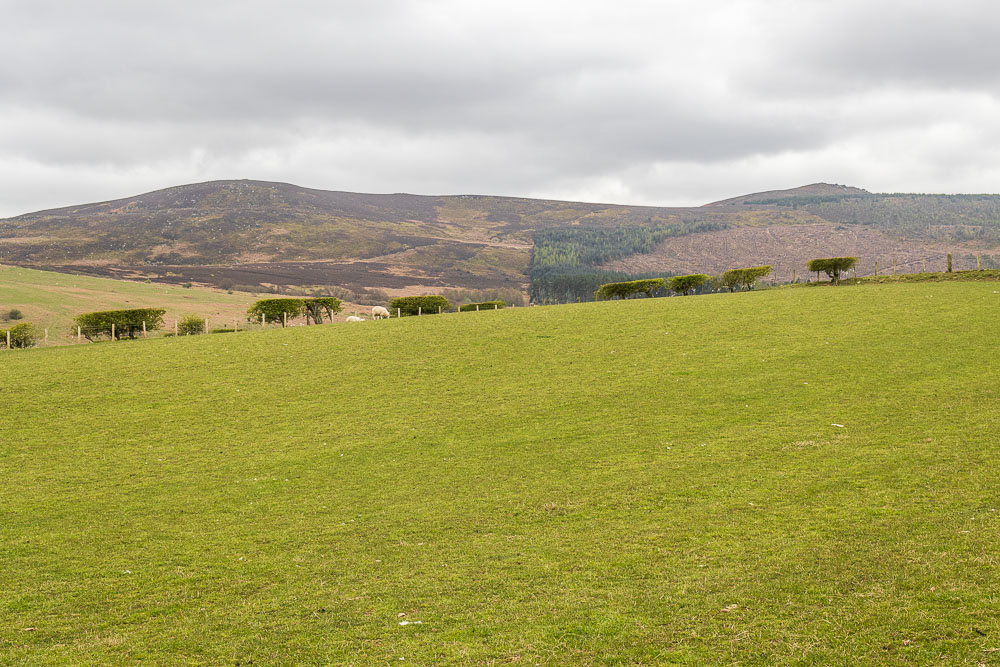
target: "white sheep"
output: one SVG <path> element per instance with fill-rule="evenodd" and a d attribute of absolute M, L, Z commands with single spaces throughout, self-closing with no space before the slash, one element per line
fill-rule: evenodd
<path fill-rule="evenodd" d="M 346 318 L 347 323 L 348 322 L 361 322 L 365 321 L 364 318 L 352 315 Z"/>
<path fill-rule="evenodd" d="M 371 311 L 372 319 L 386 319 L 390 317 L 390 313 L 385 307 L 379 306 L 374 306 Z"/>

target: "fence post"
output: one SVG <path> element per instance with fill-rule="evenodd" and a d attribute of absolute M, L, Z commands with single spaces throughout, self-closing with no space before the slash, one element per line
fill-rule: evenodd
<path fill-rule="evenodd" d="M 81 327 L 77 325 L 77 343 L 82 343 Z"/>
<path fill-rule="evenodd" d="M 897 275 L 897 264 L 895 258 L 893 260 L 893 274 L 894 276 Z"/>
<path fill-rule="evenodd" d="M 495 310 L 498 310 L 498 304 L 495 304 L 494 307 Z"/>
<path fill-rule="evenodd" d="M 980 254 L 976 254 L 976 263 L 977 269 L 975 270 L 980 271 L 981 269 L 981 258 Z"/>
<path fill-rule="evenodd" d="M 418 316 L 422 315 L 422 307 L 420 306 L 418 306 Z"/>
<path fill-rule="evenodd" d="M 147 336 L 146 322 L 145 319 L 142 323 L 142 329 L 143 337 L 146 338 Z"/>
<path fill-rule="evenodd" d="M 206 334 L 209 333 L 209 318 L 206 317 L 205 320 L 205 332 Z"/>
<path fill-rule="evenodd" d="M 175 318 L 174 329 L 174 335 L 177 336 L 179 331 L 178 322 L 177 318 L 176 320 Z"/>
<path fill-rule="evenodd" d="M 287 312 L 283 312 L 283 328 L 286 327 L 287 327 Z"/>
<path fill-rule="evenodd" d="M 480 309 L 479 304 L 476 304 L 476 312 L 479 312 Z"/>
<path fill-rule="evenodd" d="M 114 341 L 115 339 L 115 323 L 112 323 L 111 328 L 111 340 Z"/>
<path fill-rule="evenodd" d="M 878 277 L 878 262 L 876 259 L 875 264 L 875 277 Z"/>
<path fill-rule="evenodd" d="M 397 318 L 400 318 L 401 316 L 401 309 L 399 308 L 397 308 Z"/>
<path fill-rule="evenodd" d="M 438 309 L 438 314 L 441 314 L 442 310 L 441 312 L 441 306 L 439 306 Z"/>
<path fill-rule="evenodd" d="M 261 315 L 261 327 L 264 328 L 265 326 L 265 316 L 263 312 Z"/>
<path fill-rule="evenodd" d="M 11 348 L 11 336 L 9 328 L 6 332 L 6 345 L 8 350 L 12 349 Z"/>

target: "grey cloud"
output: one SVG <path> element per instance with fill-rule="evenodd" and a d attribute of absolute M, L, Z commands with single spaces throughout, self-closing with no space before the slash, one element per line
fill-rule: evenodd
<path fill-rule="evenodd" d="M 995 156 L 986 141 L 998 135 L 991 36 L 1000 33 L 1000 11 L 978 0 L 939 6 L 921 2 L 807 2 L 788 0 L 634 2 L 623 5 L 604 0 L 568 2 L 409 0 L 337 2 L 236 0 L 158 3 L 100 0 L 85 3 L 0 1 L 8 36 L 0 42 L 0 180 L 13 185 L 0 194 L 0 215 L 79 201 L 131 194 L 142 189 L 221 177 L 268 178 L 333 189 L 552 195 L 641 203 L 692 203 L 815 180 L 838 180 L 870 188 L 928 189 L 955 185 L 955 174 L 991 174 Z"/>

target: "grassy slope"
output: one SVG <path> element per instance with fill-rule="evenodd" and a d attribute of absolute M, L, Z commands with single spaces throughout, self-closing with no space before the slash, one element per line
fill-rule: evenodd
<path fill-rule="evenodd" d="M 997 361 L 1000 297 L 989 282 L 865 286 L 575 305 L 181 339 L 12 352 L 0 354 L 0 384 L 8 389 L 0 424 L 0 663 L 32 663 L 334 662 L 431 664 L 445 662 L 603 663 L 618 662 L 893 664 L 988 662 L 1000 644 L 998 615 L 1000 368 Z"/>
<path fill-rule="evenodd" d="M 170 320 L 191 313 L 210 318 L 220 325 L 244 314 L 249 304 L 256 300 L 255 296 L 245 293 L 229 294 L 223 291 L 203 288 L 183 288 L 178 286 L 122 281 L 4 266 L 0 265 L 0 309 L 19 308 L 25 315 L 25 320 L 51 329 L 50 334 L 53 338 L 68 331 L 75 315 L 83 312 L 121 308 L 160 307 L 167 309 L 166 319 Z"/>

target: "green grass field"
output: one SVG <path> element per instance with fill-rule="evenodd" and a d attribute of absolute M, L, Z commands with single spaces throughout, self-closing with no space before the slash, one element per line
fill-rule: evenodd
<path fill-rule="evenodd" d="M 1000 288 L 995 282 L 850 286 L 530 308 L 212 336 L 0 352 L 0 663 L 5 664 L 629 664 L 997 664 L 1000 659 Z"/>
<path fill-rule="evenodd" d="M 258 298 L 250 294 L 195 287 L 185 288 L 178 286 L 98 278 L 0 265 L 0 311 L 5 312 L 13 308 L 21 310 L 25 316 L 25 321 L 30 321 L 43 328 L 50 328 L 50 341 L 55 342 L 61 338 L 69 339 L 73 317 L 84 312 L 125 308 L 161 307 L 167 310 L 166 319 L 170 321 L 190 313 L 208 318 L 219 326 L 232 323 L 234 317 L 243 317 L 246 309 Z"/>

